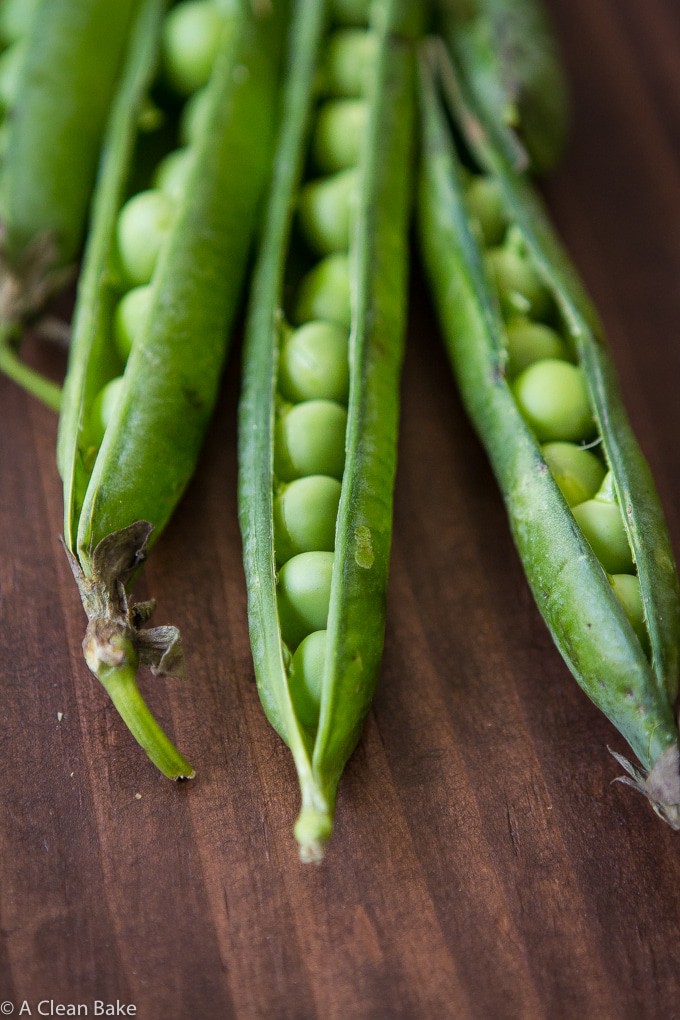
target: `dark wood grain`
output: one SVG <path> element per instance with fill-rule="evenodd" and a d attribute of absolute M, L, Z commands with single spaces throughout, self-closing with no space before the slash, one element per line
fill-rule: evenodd
<path fill-rule="evenodd" d="M 611 783 L 619 771 L 606 746 L 625 751 L 623 741 L 577 688 L 555 650 L 528 593 L 489 468 L 454 391 L 421 277 L 415 271 L 406 368 L 388 628 L 381 685 L 366 731 L 342 783 L 334 842 L 321 869 L 299 865 L 291 833 L 298 798 L 290 757 L 261 714 L 250 661 L 235 496 L 235 417 L 239 366 L 234 360 L 199 469 L 179 511 L 147 565 L 141 589 L 159 597 L 158 620 L 182 627 L 192 678 L 185 683 L 145 680 L 149 701 L 199 770 L 194 784 L 171 785 L 148 765 L 81 661 L 82 610 L 59 543 L 62 495 L 54 463 L 55 418 L 6 382 L 0 380 L 0 645 L 2 793 L 0 800 L 0 1000 L 71 1003 L 124 1000 L 145 1020 L 172 1018 L 558 1018 L 670 1018 L 680 1016 L 680 842 L 632 791 Z M 655 472 L 676 548 L 680 548 L 680 17 L 675 0 L 551 0 L 573 87 L 573 134 L 566 160 L 544 191 L 559 228 L 602 312 L 634 425 Z M 56 374 L 59 361 L 35 348 L 29 355 Z"/>

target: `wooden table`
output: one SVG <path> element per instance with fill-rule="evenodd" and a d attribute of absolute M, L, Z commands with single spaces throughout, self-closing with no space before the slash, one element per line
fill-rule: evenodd
<path fill-rule="evenodd" d="M 84 615 L 60 545 L 61 494 L 54 463 L 55 421 L 52 414 L 1 381 L 0 574 L 2 721 L 0 998 L 36 1012 L 39 1000 L 94 1006 L 94 1000 L 134 1004 L 140 1018 L 325 1018 L 668 1018 L 680 1016 L 680 842 L 637 794 L 612 782 L 620 770 L 605 748 L 626 749 L 623 741 L 581 693 L 556 652 L 528 593 L 489 468 L 456 396 L 421 279 L 416 273 L 406 373 L 387 640 L 380 689 L 362 741 L 341 784 L 335 839 L 322 868 L 300 865 L 291 834 L 298 794 L 288 753 L 266 722 L 257 699 L 249 650 L 235 501 L 235 415 L 239 368 L 234 362 L 196 479 L 146 570 L 142 589 L 159 597 L 157 620 L 182 625 L 192 680 L 144 683 L 153 707 L 200 770 L 194 784 L 171 785 L 149 766 L 81 661 Z M 680 11 L 675 0 L 552 0 L 574 88 L 574 122 L 570 152 L 545 192 L 559 228 L 603 314 L 632 419 L 653 467 L 678 552 L 680 538 Z"/>

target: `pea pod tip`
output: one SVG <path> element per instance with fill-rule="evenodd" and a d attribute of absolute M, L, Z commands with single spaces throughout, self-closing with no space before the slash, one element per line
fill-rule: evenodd
<path fill-rule="evenodd" d="M 662 819 L 675 831 L 680 831 L 680 747 L 676 744 L 672 744 L 661 754 L 650 771 L 646 773 L 638 769 L 623 756 L 608 747 L 609 752 L 623 768 L 627 774 L 614 780 L 631 787 L 647 798 L 655 812 Z"/>
<path fill-rule="evenodd" d="M 294 834 L 299 846 L 300 859 L 304 863 L 320 864 L 324 858 L 326 846 L 332 833 L 333 825 L 332 817 L 327 810 L 310 807 L 303 807 L 295 825 Z"/>

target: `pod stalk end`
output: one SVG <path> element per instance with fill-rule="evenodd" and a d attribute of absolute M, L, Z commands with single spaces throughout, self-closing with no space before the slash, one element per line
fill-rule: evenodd
<path fill-rule="evenodd" d="M 139 665 L 148 666 L 155 675 L 184 676 L 184 661 L 180 634 L 174 626 L 144 628 L 155 607 L 153 602 L 133 603 L 128 600 L 126 587 L 145 558 L 146 545 L 152 529 L 148 521 L 136 523 L 103 539 L 95 549 L 90 562 L 91 577 L 86 575 L 77 559 L 70 550 L 65 549 L 89 620 L 83 644 L 84 657 L 89 668 L 102 684 L 131 733 L 160 771 L 171 779 L 187 779 L 195 776 L 193 768 L 174 746 L 153 717 L 137 686 L 136 674 Z"/>
<path fill-rule="evenodd" d="M 107 621 L 92 621 L 88 626 L 83 646 L 87 665 L 99 679 L 127 727 L 153 763 L 165 776 L 174 780 L 195 778 L 195 770 L 169 739 L 152 715 L 138 688 L 136 677 L 138 657 L 131 642 L 118 630 L 113 630 Z"/>

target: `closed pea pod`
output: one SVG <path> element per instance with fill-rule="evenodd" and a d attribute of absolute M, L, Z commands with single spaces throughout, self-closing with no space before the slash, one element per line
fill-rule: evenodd
<path fill-rule="evenodd" d="M 160 0 L 144 0 L 137 23 L 125 75 L 112 115 L 93 217 L 93 227 L 79 288 L 58 443 L 58 462 L 65 492 L 65 543 L 89 620 L 84 645 L 87 664 L 102 682 L 131 731 L 161 771 L 173 778 L 194 774 L 189 764 L 159 729 L 140 696 L 135 675 L 139 663 L 161 674 L 183 675 L 183 660 L 178 631 L 172 627 L 145 629 L 153 604 L 133 604 L 126 593 L 149 547 L 168 520 L 191 475 L 214 402 L 254 226 L 258 200 L 268 172 L 282 5 L 273 14 L 255 15 L 245 1 L 224 31 L 206 89 L 206 129 L 194 140 L 186 188 L 174 201 L 169 229 L 153 261 L 150 281 L 144 284 L 142 306 L 124 324 L 130 334 L 130 350 L 123 372 L 114 337 L 121 329 L 121 290 L 130 301 L 130 273 L 122 272 L 116 244 L 136 150 L 138 118 L 159 65 L 159 49 L 166 4 Z M 103 392 L 118 389 L 103 423 L 101 441 L 88 430 Z"/>
<path fill-rule="evenodd" d="M 10 4 L 8 30 L 21 36 L 11 47 L 16 59 L 16 83 L 5 98 L 9 108 L 0 184 L 0 207 L 3 230 L 2 271 L 5 280 L 3 305 L 0 309 L 0 368 L 53 407 L 59 407 L 59 390 L 30 371 L 20 360 L 15 350 L 25 323 L 39 313 L 47 297 L 68 278 L 63 269 L 74 261 L 80 249 L 99 158 L 99 151 L 132 20 L 140 0 L 38 0 L 29 0 L 21 10 Z"/>
<path fill-rule="evenodd" d="M 526 179 L 514 172 L 504 151 L 464 93 L 450 66 L 439 61 L 441 51 L 430 45 L 421 62 L 421 95 L 425 132 L 424 161 L 419 200 L 421 242 L 453 367 L 466 405 L 484 443 L 503 493 L 515 542 L 538 605 L 565 660 L 583 689 L 622 733 L 643 765 L 644 773 L 625 763 L 634 784 L 673 827 L 680 827 L 679 740 L 674 708 L 677 695 L 680 624 L 678 581 L 663 514 L 647 467 L 626 418 L 599 322 Z M 466 181 L 437 93 L 435 69 L 441 71 L 467 164 L 497 181 L 504 196 L 505 221 L 519 234 L 533 269 L 552 296 L 551 322 L 569 345 L 569 360 L 537 360 L 523 375 L 542 365 L 550 377 L 555 364 L 580 372 L 579 393 L 584 385 L 591 418 L 584 414 L 581 395 L 575 412 L 564 417 L 574 428 L 573 443 L 595 440 L 599 465 L 573 455 L 564 441 L 538 446 L 545 438 L 516 390 L 523 376 L 508 385 L 506 327 L 465 196 Z"/>
<path fill-rule="evenodd" d="M 342 171 L 353 195 L 350 219 L 328 191 L 330 177 L 305 185 L 301 178 L 315 136 L 314 83 L 334 46 L 334 34 L 325 35 L 326 5 L 307 0 L 298 6 L 291 35 L 289 72 L 273 188 L 252 293 L 246 341 L 244 387 L 240 413 L 239 513 L 244 544 L 250 631 L 259 693 L 268 717 L 291 750 L 298 774 L 303 805 L 295 830 L 303 860 L 320 860 L 331 833 L 337 785 L 345 763 L 355 745 L 373 693 L 382 648 L 397 419 L 397 391 L 403 340 L 410 165 L 413 154 L 413 58 L 411 37 L 419 17 L 406 3 L 387 0 L 369 4 L 329 5 L 334 26 L 352 24 L 355 42 L 363 30 L 375 55 L 365 105 L 354 127 L 362 133 L 344 152 L 357 151 L 358 164 Z M 290 441 L 281 432 L 287 421 L 309 414 L 312 429 L 301 429 L 300 439 L 313 444 L 322 434 L 319 422 L 342 421 L 332 459 L 315 469 L 309 462 L 293 473 Z M 313 343 L 301 345 L 306 358 L 323 361 L 324 399 L 310 399 L 301 382 L 294 382 L 287 350 L 291 335 L 285 320 L 312 332 Z M 298 271 L 289 250 L 297 241 L 310 258 Z M 340 367 L 341 342 L 347 344 L 348 391 Z M 325 335 L 327 359 L 320 357 Z"/>
<path fill-rule="evenodd" d="M 516 167 L 523 170 L 530 163 L 533 170 L 544 172 L 556 163 L 564 147 L 568 119 L 566 86 L 553 33 L 540 0 L 437 0 L 441 28 L 447 44 L 457 60 L 469 91 L 484 114 L 495 138 Z"/>

